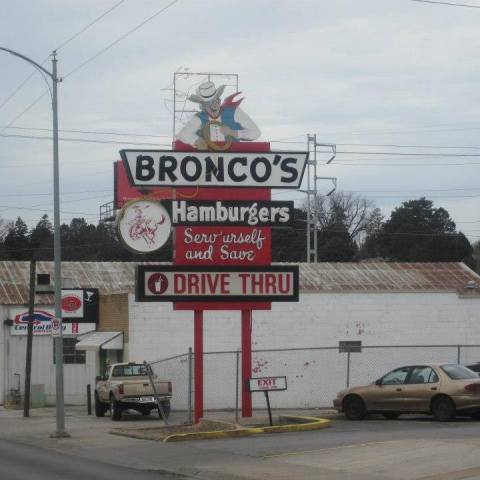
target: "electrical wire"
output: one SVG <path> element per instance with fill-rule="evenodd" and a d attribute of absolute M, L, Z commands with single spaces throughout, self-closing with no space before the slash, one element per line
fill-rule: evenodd
<path fill-rule="evenodd" d="M 90 57 L 66 74 L 63 78 L 65 79 L 75 73 L 89 63 L 94 60 L 120 42 L 149 22 L 180 1 L 178 0 L 173 0 L 171 2 L 137 25 L 99 51 L 94 55 Z"/>
<path fill-rule="evenodd" d="M 475 5 L 459 3 L 450 2 L 435 0 L 410 0 L 414 2 L 433 4 L 436 4 L 449 6 L 460 7 L 471 8 L 476 9 L 480 9 L 480 5 Z"/>
<path fill-rule="evenodd" d="M 59 137 L 59 141 L 71 142 L 86 143 L 110 144 L 121 145 L 134 145 L 141 146 L 145 145 L 154 146 L 162 146 L 171 147 L 171 144 L 150 143 L 146 142 L 132 142 L 112 140 L 87 139 L 83 138 L 77 138 Z M 24 135 L 20 134 L 6 134 L 0 133 L 0 137 L 9 138 L 18 138 L 40 140 L 52 141 L 52 138 L 48 136 Z"/>
<path fill-rule="evenodd" d="M 84 134 L 105 135 L 109 135 L 127 137 L 134 137 L 157 138 L 171 138 L 171 135 L 144 134 L 123 132 L 102 131 L 90 130 L 81 130 L 59 129 L 59 133 L 77 133 Z M 53 132 L 53 130 L 49 128 L 30 127 L 20 126 L 0 126 L 0 129 L 4 129 L 29 130 L 38 131 Z"/>
<path fill-rule="evenodd" d="M 129 36 L 144 25 L 155 18 L 162 13 L 175 4 L 181 0 L 174 0 L 160 10 L 159 10 L 136 26 L 105 47 L 94 55 L 83 62 L 76 67 L 65 75 L 63 76 L 63 80 L 75 73 L 89 63 Z M 33 102 L 23 111 L 15 117 L 15 119 L 8 123 L 7 127 L 11 126 L 28 111 L 42 98 L 46 95 L 47 91 L 45 91 L 40 97 Z"/>
<path fill-rule="evenodd" d="M 56 48 L 53 50 L 57 51 L 61 49 L 78 37 L 94 25 L 103 18 L 121 5 L 126 0 L 120 0 L 110 8 L 95 19 L 89 24 L 73 35 L 62 43 Z"/>
<path fill-rule="evenodd" d="M 89 24 L 85 27 L 60 44 L 54 51 L 58 51 L 64 47 L 91 27 L 123 3 L 126 0 L 121 0 L 112 7 L 95 19 Z M 38 69 L 34 69 L 30 75 L 26 77 L 24 81 L 0 104 L 0 110 L 11 100 L 36 73 Z M 43 65 L 49 59 L 50 55 L 49 55 L 39 64 Z"/>

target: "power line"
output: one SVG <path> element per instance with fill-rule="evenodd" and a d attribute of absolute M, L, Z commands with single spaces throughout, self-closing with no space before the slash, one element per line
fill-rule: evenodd
<path fill-rule="evenodd" d="M 449 6 L 462 7 L 469 8 L 480 9 L 480 5 L 475 5 L 459 3 L 447 2 L 443 1 L 431 0 L 410 0 L 412 1 L 421 3 L 436 4 L 444 5 Z"/>
<path fill-rule="evenodd" d="M 440 167 L 449 166 L 476 166 L 480 165 L 478 162 L 456 163 L 407 163 L 398 164 L 384 163 L 362 163 L 354 161 L 336 161 L 334 165 L 337 166 L 358 166 L 362 167 L 367 166 L 395 167 L 431 167 L 436 166 Z"/>
<path fill-rule="evenodd" d="M 63 77 L 65 79 L 82 68 L 89 63 L 129 36 L 146 24 L 171 7 L 180 0 L 174 0 L 162 8 L 130 30 L 125 33 L 95 54 L 80 64 L 68 73 Z"/>
<path fill-rule="evenodd" d="M 75 73 L 89 63 L 101 55 L 147 23 L 159 15 L 179 1 L 180 0 L 173 0 L 173 1 L 136 26 L 98 52 L 94 55 L 83 62 L 68 73 L 63 76 L 63 80 Z M 33 102 L 13 120 L 6 126 L 10 127 L 14 123 L 36 104 L 48 91 L 47 90 L 37 99 Z"/>
<path fill-rule="evenodd" d="M 48 211 L 45 209 L 33 207 L 23 207 L 7 205 L 0 205 L 0 209 L 1 208 L 5 210 L 20 210 L 35 211 L 39 211 L 43 212 Z M 83 212 L 61 211 L 60 213 L 64 214 L 75 215 L 82 215 L 98 217 L 98 214 L 89 213 Z M 50 212 L 53 210 L 47 210 Z"/>
<path fill-rule="evenodd" d="M 121 0 L 112 7 L 95 19 L 89 24 L 71 37 L 63 42 L 54 50 L 58 51 L 83 33 L 116 8 L 126 0 Z M 35 68 L 30 75 L 26 77 L 24 81 L 20 83 L 20 84 L 0 105 L 0 110 L 20 91 L 23 87 L 34 75 L 37 71 Z M 41 62 L 41 66 L 48 60 L 49 56 Z"/>
<path fill-rule="evenodd" d="M 356 155 L 382 155 L 403 156 L 416 157 L 421 156 L 425 158 L 432 157 L 445 157 L 449 158 L 454 157 L 480 157 L 480 153 L 478 154 L 466 153 L 454 153 L 420 152 L 416 153 L 412 152 L 388 152 L 365 151 L 366 152 L 358 151 L 341 151 L 337 150 L 337 155 L 343 154 Z M 322 151 L 318 152 L 316 153 L 331 153 L 331 151 Z"/>
<path fill-rule="evenodd" d="M 128 137 L 134 137 L 157 138 L 171 138 L 171 135 L 145 134 L 134 133 L 124 132 L 100 131 L 94 130 L 80 130 L 60 129 L 57 131 L 64 133 L 78 133 L 85 134 L 104 135 L 108 135 Z M 7 129 L 26 130 L 41 131 L 52 132 L 52 129 L 48 128 L 31 127 L 19 126 L 0 126 L 0 129 Z"/>
<path fill-rule="evenodd" d="M 49 90 L 47 89 L 38 97 L 31 103 L 19 114 L 3 128 L 0 131 L 2 133 L 5 129 L 10 127 L 27 112 L 32 108 L 48 93 L 49 93 Z"/>
<path fill-rule="evenodd" d="M 166 146 L 171 147 L 171 144 L 150 143 L 146 142 L 135 142 L 112 140 L 101 140 L 97 139 L 77 138 L 59 137 L 59 141 L 71 142 L 86 143 L 108 144 L 123 145 L 135 145 L 140 146 L 144 145 L 155 146 Z M 53 139 L 51 137 L 43 136 L 15 134 L 4 134 L 0 133 L 0 137 L 9 138 L 19 138 L 26 139 L 43 140 L 50 141 Z"/>
<path fill-rule="evenodd" d="M 38 196 L 51 196 L 53 192 L 49 192 L 47 193 L 22 193 L 14 194 L 16 193 L 4 194 L 0 194 L 0 197 L 6 197 L 19 196 L 23 197 Z M 60 194 L 63 196 L 68 195 L 79 194 L 90 193 L 94 193 L 111 192 L 111 189 L 106 189 L 102 190 L 95 190 L 77 191 L 71 192 L 73 191 L 63 192 Z"/>
<path fill-rule="evenodd" d="M 449 146 L 427 145 L 412 145 L 390 144 L 374 144 L 352 143 L 337 143 L 334 145 L 341 146 L 349 146 L 372 147 L 381 147 L 404 148 L 428 148 L 449 149 L 480 149 L 480 146 Z"/>
<path fill-rule="evenodd" d="M 114 10 L 120 6 L 126 0 L 120 0 L 109 9 L 103 13 L 89 24 L 76 33 L 66 40 L 55 49 L 53 49 L 57 51 L 64 47 L 69 43 L 75 39 L 90 28 L 107 15 Z"/>

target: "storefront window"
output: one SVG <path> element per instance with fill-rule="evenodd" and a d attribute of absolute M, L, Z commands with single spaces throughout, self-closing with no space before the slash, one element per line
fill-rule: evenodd
<path fill-rule="evenodd" d="M 78 341 L 76 338 L 63 337 L 63 364 L 86 364 L 86 352 L 82 350 L 76 350 L 75 346 Z M 55 365 L 55 346 L 53 352 L 53 362 Z"/>

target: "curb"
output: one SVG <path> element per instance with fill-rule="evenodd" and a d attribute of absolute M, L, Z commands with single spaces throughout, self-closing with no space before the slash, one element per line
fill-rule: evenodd
<path fill-rule="evenodd" d="M 225 430 L 206 432 L 199 432 L 179 434 L 174 434 L 165 438 L 162 442 L 173 442 L 195 440 L 219 439 L 249 436 L 268 433 L 298 432 L 302 431 L 319 430 L 330 426 L 331 421 L 327 419 L 302 416 L 293 416 L 279 416 L 281 422 L 293 422 L 284 425 L 263 427 L 241 428 L 234 430 Z"/>

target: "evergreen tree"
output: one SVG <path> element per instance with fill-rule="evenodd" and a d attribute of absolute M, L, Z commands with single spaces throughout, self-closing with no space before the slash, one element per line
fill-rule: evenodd
<path fill-rule="evenodd" d="M 29 248 L 28 227 L 21 217 L 18 217 L 14 224 L 9 230 L 4 240 L 5 257 L 12 260 L 26 260 L 30 259 L 31 253 Z"/>

